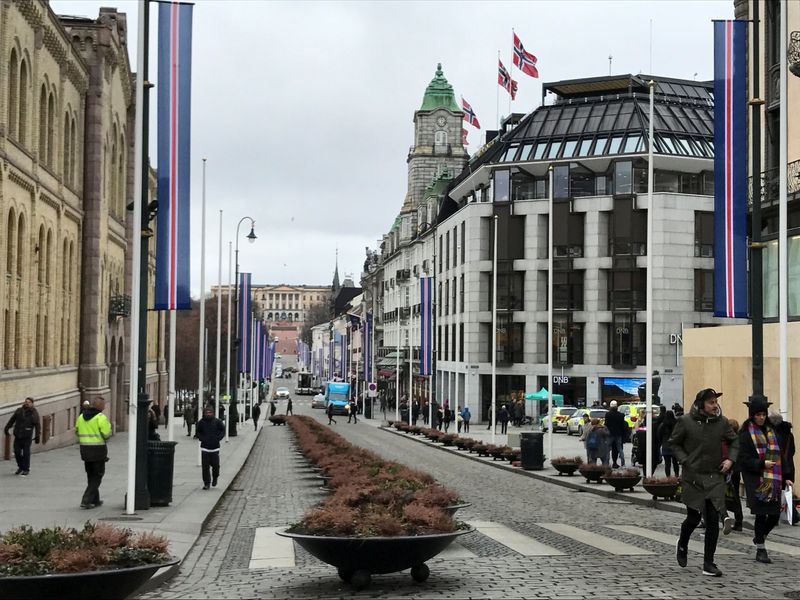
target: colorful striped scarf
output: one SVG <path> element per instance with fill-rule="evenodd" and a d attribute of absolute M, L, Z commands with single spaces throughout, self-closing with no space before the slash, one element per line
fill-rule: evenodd
<path fill-rule="evenodd" d="M 771 461 L 775 464 L 771 467 L 765 467 L 762 472 L 755 495 L 758 500 L 765 502 L 779 501 L 781 497 L 782 478 L 781 457 L 777 436 L 771 427 L 763 429 L 759 427 L 751 421 L 748 425 L 748 432 L 752 440 L 760 460 Z"/>

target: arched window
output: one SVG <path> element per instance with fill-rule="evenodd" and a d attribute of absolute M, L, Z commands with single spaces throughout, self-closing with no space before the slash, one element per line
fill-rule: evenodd
<path fill-rule="evenodd" d="M 42 338 L 41 323 L 41 315 L 37 314 L 36 316 L 35 335 L 35 356 L 34 358 L 35 362 L 35 366 L 41 366 L 41 342 Z"/>
<path fill-rule="evenodd" d="M 38 259 L 38 283 L 42 284 L 45 283 L 46 255 L 45 257 L 46 245 L 46 234 L 44 225 L 41 225 L 39 230 L 38 239 L 38 244 L 36 248 Z"/>
<path fill-rule="evenodd" d="M 53 254 L 52 229 L 48 229 L 46 239 L 46 270 L 45 283 L 49 286 L 51 286 L 53 282 L 53 278 L 52 259 Z"/>
<path fill-rule="evenodd" d="M 7 229 L 6 254 L 6 272 L 9 276 L 15 272 L 15 259 L 14 248 L 16 225 L 16 216 L 13 209 L 11 209 L 8 216 Z"/>
<path fill-rule="evenodd" d="M 7 369 L 13 368 L 13 336 L 11 318 L 12 313 L 7 307 L 4 312 L 4 339 L 5 343 L 4 347 L 3 360 L 4 367 Z"/>
<path fill-rule="evenodd" d="M 9 133 L 9 137 L 16 138 L 17 134 L 18 106 L 18 100 L 19 70 L 18 59 L 16 49 L 12 49 L 9 62 L 8 77 L 8 107 L 7 118 Z"/>
<path fill-rule="evenodd" d="M 295 313 L 295 321 L 299 321 L 299 313 Z"/>
<path fill-rule="evenodd" d="M 60 360 L 61 364 L 67 364 L 68 360 L 67 351 L 67 329 L 69 305 L 68 292 L 68 282 L 69 264 L 68 260 L 69 244 L 66 237 L 63 242 L 62 263 L 62 298 L 61 305 L 62 309 L 61 314 L 61 341 Z"/>
<path fill-rule="evenodd" d="M 443 146 L 447 145 L 447 132 L 439 130 L 435 132 L 435 138 L 434 142 L 436 146 Z"/>
<path fill-rule="evenodd" d="M 17 125 L 18 137 L 19 142 L 24 145 L 27 141 L 28 97 L 27 91 L 28 85 L 28 66 L 27 61 L 23 58 L 20 64 L 19 89 L 18 111 L 18 121 Z"/>
<path fill-rule="evenodd" d="M 62 157 L 63 162 L 62 166 L 62 170 L 64 182 L 68 186 L 72 184 L 71 178 L 71 174 L 69 166 L 70 162 L 70 145 L 71 141 L 70 120 L 69 112 L 65 112 L 64 118 L 62 144 L 63 149 L 62 152 L 63 156 Z"/>
<path fill-rule="evenodd" d="M 16 369 L 22 368 L 22 337 L 21 324 L 19 310 L 15 311 L 15 323 L 14 327 L 15 333 L 15 342 L 13 350 L 14 357 L 13 364 Z"/>
<path fill-rule="evenodd" d="M 45 84 L 42 84 L 40 91 L 39 108 L 39 138 L 38 153 L 40 162 L 46 164 L 47 148 L 47 92 Z"/>
<path fill-rule="evenodd" d="M 69 156 L 70 154 L 69 167 L 71 179 L 76 189 L 78 181 L 76 169 L 77 159 L 77 133 L 76 120 L 73 115 L 71 122 L 71 134 L 70 139 L 71 139 Z"/>
<path fill-rule="evenodd" d="M 18 277 L 22 277 L 23 273 L 24 258 L 26 249 L 25 240 L 25 226 L 24 215 L 20 214 L 18 219 L 17 232 L 17 243 L 16 252 L 17 268 L 16 273 Z"/>
<path fill-rule="evenodd" d="M 43 331 L 42 352 L 43 366 L 49 365 L 50 360 L 49 351 L 50 343 L 49 320 L 48 315 L 44 315 L 44 320 Z"/>
<path fill-rule="evenodd" d="M 109 208 L 112 213 L 118 216 L 116 193 L 117 189 L 117 178 L 118 174 L 117 167 L 117 128 L 114 124 L 110 160 L 110 187 L 108 197 Z"/>
<path fill-rule="evenodd" d="M 51 92 L 48 98 L 47 125 L 47 165 L 52 168 L 54 168 L 54 141 L 55 119 L 55 95 Z"/>
<path fill-rule="evenodd" d="M 117 179 L 118 183 L 117 197 L 119 206 L 119 212 L 121 219 L 124 217 L 125 211 L 125 200 L 126 178 L 125 174 L 126 170 L 126 159 L 127 157 L 124 134 L 121 133 L 119 143 L 118 175 Z"/>

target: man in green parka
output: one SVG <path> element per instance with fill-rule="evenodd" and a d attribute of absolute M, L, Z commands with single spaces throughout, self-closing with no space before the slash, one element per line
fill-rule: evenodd
<path fill-rule="evenodd" d="M 676 560 L 681 567 L 686 567 L 688 555 L 688 544 L 691 534 L 704 517 L 706 526 L 705 537 L 703 575 L 719 577 L 723 574 L 713 561 L 719 534 L 720 514 L 725 515 L 724 534 L 730 533 L 733 521 L 726 513 L 725 506 L 726 476 L 738 454 L 738 437 L 722 413 L 717 399 L 722 395 L 709 387 L 698 392 L 690 411 L 678 419 L 669 441 L 676 457 L 683 467 L 682 480 L 682 500 L 686 506 L 687 516 L 681 527 L 681 533 L 677 543 Z M 723 444 L 727 445 L 727 458 L 723 459 Z"/>

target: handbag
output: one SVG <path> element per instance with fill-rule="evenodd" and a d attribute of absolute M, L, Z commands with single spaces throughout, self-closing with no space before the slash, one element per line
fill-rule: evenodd
<path fill-rule="evenodd" d="M 786 521 L 789 526 L 793 525 L 794 502 L 793 497 L 793 491 L 791 486 L 789 486 L 782 491 L 781 502 L 781 511 L 782 519 Z"/>

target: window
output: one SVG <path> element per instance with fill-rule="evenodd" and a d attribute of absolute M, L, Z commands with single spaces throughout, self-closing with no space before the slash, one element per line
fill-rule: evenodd
<path fill-rule="evenodd" d="M 461 230 L 461 264 L 465 264 L 466 247 L 465 226 L 466 221 L 462 221 L 461 226 L 460 224 Z"/>
<path fill-rule="evenodd" d="M 583 364 L 583 331 L 584 325 L 573 323 L 571 316 L 560 316 L 554 317 L 553 328 L 553 366 L 568 366 L 576 364 Z"/>
<path fill-rule="evenodd" d="M 451 328 L 451 342 L 449 350 L 450 350 L 450 360 L 454 361 L 457 359 L 456 348 L 457 343 L 456 334 L 456 325 L 452 323 Z"/>
<path fill-rule="evenodd" d="M 524 362 L 523 344 L 524 336 L 524 323 L 514 323 L 512 314 L 498 314 L 497 319 L 496 342 L 497 353 L 496 357 L 499 364 L 511 364 Z M 488 353 L 489 360 L 491 360 L 491 337 L 489 341 L 490 346 Z"/>
<path fill-rule="evenodd" d="M 27 143 L 28 97 L 27 89 L 28 87 L 28 65 L 26 60 L 22 58 L 20 64 L 19 88 L 18 115 L 18 121 L 17 125 L 18 137 L 19 142 L 23 145 Z"/>
<path fill-rule="evenodd" d="M 559 140 L 555 142 L 552 142 L 547 156 L 548 159 L 554 159 L 558 157 L 562 144 Z"/>
<path fill-rule="evenodd" d="M 632 182 L 632 163 L 629 161 L 617 161 L 614 166 L 614 182 L 615 194 L 629 194 L 633 193 Z"/>
<path fill-rule="evenodd" d="M 444 294 L 444 314 L 447 315 L 449 314 L 449 300 L 450 294 L 449 290 L 450 282 L 449 280 L 445 281 Z"/>
<path fill-rule="evenodd" d="M 714 257 L 713 221 L 713 212 L 706 212 L 696 211 L 695 216 L 695 257 Z"/>
<path fill-rule="evenodd" d="M 452 282 L 452 287 L 451 291 L 452 301 L 452 311 L 454 315 L 458 312 L 457 307 L 457 279 L 453 277 Z"/>
<path fill-rule="evenodd" d="M 608 150 L 608 154 L 618 154 L 622 141 L 622 136 L 616 136 L 611 138 Z"/>
<path fill-rule="evenodd" d="M 525 258 L 524 246 L 525 226 L 525 215 L 511 215 L 509 205 L 496 206 L 494 211 L 498 218 L 497 223 L 497 229 L 498 241 L 497 245 L 498 261 L 521 259 Z M 492 259 L 491 253 L 494 246 L 494 229 L 492 221 L 489 218 L 489 250 L 487 259 Z"/>
<path fill-rule="evenodd" d="M 613 321 L 608 326 L 608 343 L 609 353 L 608 362 L 615 368 L 631 368 L 645 363 L 645 345 L 646 325 L 642 323 L 635 323 L 633 314 L 628 313 L 613 314 Z"/>
<path fill-rule="evenodd" d="M 465 303 L 464 305 L 465 300 L 464 283 L 465 281 L 464 274 L 460 274 L 460 278 L 459 293 L 460 297 L 459 304 L 461 313 L 464 313 L 465 309 Z M 463 335 L 462 338 L 463 340 Z"/>
<path fill-rule="evenodd" d="M 19 79 L 18 62 L 16 49 L 11 49 L 8 72 L 8 85 L 7 118 L 9 137 L 13 138 L 17 138 L 18 101 L 19 92 L 18 89 Z"/>
<path fill-rule="evenodd" d="M 694 310 L 700 312 L 709 312 L 713 311 L 713 286 L 714 274 L 713 270 L 708 270 L 696 269 L 694 272 Z"/>
<path fill-rule="evenodd" d="M 591 138 L 587 139 L 581 140 L 580 147 L 575 156 L 585 156 L 589 155 L 589 151 L 591 147 L 593 139 Z"/>
<path fill-rule="evenodd" d="M 633 208 L 633 201 L 630 197 L 614 198 L 614 209 L 611 216 L 610 223 L 609 239 L 610 243 L 609 254 L 613 256 L 645 255 L 647 246 L 646 231 L 646 210 L 638 210 Z"/>
<path fill-rule="evenodd" d="M 510 198 L 509 194 L 510 190 L 510 171 L 506 170 L 497 170 L 493 172 L 494 184 L 493 186 L 494 190 L 494 202 L 508 202 Z"/>
<path fill-rule="evenodd" d="M 518 149 L 519 149 L 519 145 L 511 145 L 505 152 L 499 162 L 508 162 L 513 161 Z"/>
<path fill-rule="evenodd" d="M 567 140 L 564 145 L 563 157 L 567 158 L 572 157 L 578 144 L 578 140 Z"/>
<path fill-rule="evenodd" d="M 445 235 L 445 270 L 449 270 L 451 265 L 450 264 L 450 233 L 448 230 Z"/>
<path fill-rule="evenodd" d="M 444 131 L 436 131 L 435 134 L 434 144 L 437 146 L 447 146 L 447 133 Z"/>
<path fill-rule="evenodd" d="M 462 322 L 459 326 L 458 359 L 460 362 L 464 362 L 464 349 L 465 339 L 464 341 L 465 331 L 464 325 Z"/>
<path fill-rule="evenodd" d="M 583 255 L 585 213 L 573 213 L 570 209 L 570 203 L 565 201 L 553 202 L 554 219 L 553 226 L 553 244 L 555 257 L 579 257 Z"/>
<path fill-rule="evenodd" d="M 453 235 L 453 267 L 456 267 L 458 264 L 458 228 L 457 226 L 452 229 Z"/>
<path fill-rule="evenodd" d="M 545 151 L 547 147 L 547 143 L 538 143 L 533 154 L 533 160 L 539 160 L 543 159 Z"/>
<path fill-rule="evenodd" d="M 553 170 L 553 197 L 556 199 L 564 199 L 570 197 L 569 182 L 569 165 L 557 165 Z"/>
<path fill-rule="evenodd" d="M 604 154 L 604 149 L 608 138 L 606 137 L 602 136 L 597 138 L 592 155 L 596 156 Z"/>
<path fill-rule="evenodd" d="M 584 271 L 554 271 L 553 276 L 554 285 L 553 290 L 553 307 L 554 311 L 565 310 L 570 311 L 579 310 L 583 310 L 583 287 Z"/>
<path fill-rule="evenodd" d="M 528 160 L 534 148 L 534 144 L 526 144 L 523 145 L 519 155 L 519 160 L 521 161 Z"/>
<path fill-rule="evenodd" d="M 614 270 L 608 271 L 608 281 L 609 309 L 613 311 L 634 311 L 646 309 L 646 269 L 632 269 L 630 270 Z"/>

